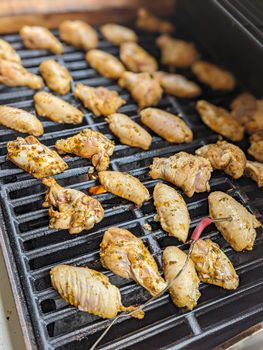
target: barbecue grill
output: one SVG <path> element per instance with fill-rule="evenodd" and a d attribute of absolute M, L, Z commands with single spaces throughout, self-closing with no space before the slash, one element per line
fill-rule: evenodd
<path fill-rule="evenodd" d="M 124 200 L 107 193 L 94 196 L 102 203 L 105 210 L 105 218 L 91 230 L 72 236 L 65 230 L 52 230 L 48 228 L 49 219 L 47 210 L 42 208 L 45 186 L 6 160 L 6 142 L 20 136 L 17 132 L 0 127 L 0 180 L 1 186 L 0 239 L 12 286 L 26 343 L 28 349 L 63 350 L 88 349 L 111 322 L 81 311 L 66 304 L 51 286 L 49 275 L 50 268 L 61 263 L 90 267 L 103 272 L 120 288 L 124 305 L 139 304 L 150 298 L 147 292 L 134 282 L 123 279 L 104 269 L 99 261 L 99 247 L 104 231 L 112 225 L 126 228 L 143 240 L 157 261 L 161 271 L 161 255 L 165 246 L 174 245 L 187 250 L 187 245 L 166 234 L 154 220 L 155 210 L 152 199 L 139 208 Z M 211 349 L 215 347 L 224 348 L 224 343 L 242 332 L 263 321 L 263 260 L 262 256 L 263 242 L 262 227 L 257 230 L 257 239 L 252 252 L 237 253 L 232 250 L 213 225 L 206 229 L 203 237 L 209 237 L 221 247 L 233 263 L 240 277 L 239 289 L 230 292 L 211 285 L 201 284 L 200 290 L 202 294 L 197 307 L 192 311 L 176 308 L 167 293 L 146 308 L 146 314 L 143 320 L 121 318 L 98 346 L 102 349 Z M 192 153 L 200 146 L 216 141 L 219 137 L 203 124 L 195 109 L 196 99 L 180 99 L 165 94 L 157 107 L 180 115 L 194 132 L 194 141 L 190 144 L 173 145 L 154 135 L 151 150 L 145 151 L 123 145 L 111 135 L 104 118 L 92 116 L 70 93 L 63 98 L 84 111 L 85 117 L 81 125 L 61 125 L 40 117 L 46 133 L 38 139 L 51 148 L 58 139 L 72 136 L 87 127 L 101 132 L 117 143 L 110 164 L 110 169 L 128 172 L 141 180 L 151 193 L 157 181 L 150 179 L 148 173 L 152 158 L 156 156 L 169 156 L 182 150 Z M 116 83 L 99 75 L 86 64 L 84 52 L 65 45 L 65 52 L 57 60 L 69 69 L 74 80 L 73 85 L 79 82 L 93 86 L 104 86 L 117 91 L 128 103 L 118 111 L 126 114 L 139 123 L 138 108 L 126 90 L 120 88 Z M 234 180 L 222 172 L 214 171 L 210 182 L 212 191 L 220 190 L 230 194 L 263 222 L 263 194 L 252 181 L 245 178 Z M 192 19 L 194 10 L 187 16 L 190 5 L 197 9 L 196 2 L 178 0 L 178 28 L 173 36 L 189 40 L 194 40 L 204 58 L 229 68 L 227 54 L 222 58 L 215 48 L 211 52 L 205 47 L 208 42 L 197 30 L 198 17 L 190 27 L 187 18 Z M 55 177 L 62 186 L 73 188 L 86 192 L 88 188 L 97 184 L 96 180 L 91 180 L 88 175 L 92 163 L 87 160 L 73 156 L 65 158 L 70 168 Z M 221 106 L 228 107 L 233 98 L 247 87 L 258 93 L 259 80 L 251 79 L 256 77 L 255 67 L 251 67 L 250 77 L 246 80 L 244 74 L 239 75 L 242 80 L 233 92 L 216 92 L 200 84 L 203 90 L 202 98 Z M 25 50 L 17 33 L 0 36 L 11 43 L 21 56 L 25 67 L 37 74 L 39 64 L 45 59 L 57 57 L 41 50 Z M 32 98 L 35 91 L 25 88 L 8 88 L 0 85 L 0 103 L 24 109 L 34 113 Z M 191 232 L 200 219 L 208 214 L 207 193 L 201 193 L 189 198 L 184 196 L 192 219 Z M 156 35 L 136 30 L 141 45 L 159 60 L 159 52 L 154 44 Z M 218 18 L 228 18 L 229 12 L 225 1 L 205 1 L 202 5 L 212 6 Z M 117 56 L 119 49 L 99 36 L 99 48 Z M 183 70 L 176 70 L 196 81 L 189 69 Z M 249 40 L 263 54 L 252 33 Z M 237 144 L 245 151 L 248 146 L 248 139 Z M 260 2 L 254 1 L 255 6 L 262 9 Z M 212 17 L 207 25 L 214 26 Z M 180 14 L 185 15 L 185 22 Z M 247 26 L 243 31 L 251 29 Z"/>

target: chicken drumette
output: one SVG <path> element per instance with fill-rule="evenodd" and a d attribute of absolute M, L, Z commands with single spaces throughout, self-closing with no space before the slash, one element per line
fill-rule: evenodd
<path fill-rule="evenodd" d="M 7 41 L 0 39 L 0 59 L 3 59 L 8 61 L 17 62 L 15 63 L 21 64 L 21 60 L 19 55 L 18 54 L 15 50 Z"/>
<path fill-rule="evenodd" d="M 262 162 L 263 162 L 263 130 L 261 131 L 260 131 L 251 135 L 250 140 L 251 144 L 249 150 L 248 148 L 248 153 L 254 157 L 257 161 Z"/>
<path fill-rule="evenodd" d="M 252 161 L 247 161 L 245 170 L 244 175 L 250 178 L 257 183 L 258 187 L 263 187 L 263 164 L 258 162 Z"/>
<path fill-rule="evenodd" d="M 109 23 L 109 24 L 102 25 L 100 29 L 103 35 L 107 40 L 115 45 L 120 45 L 125 42 L 137 42 L 138 38 L 135 32 L 129 28 L 126 27 L 118 24 Z"/>
<path fill-rule="evenodd" d="M 49 88 L 54 91 L 61 95 L 67 94 L 70 90 L 71 82 L 72 78 L 67 68 L 61 65 L 55 61 L 53 60 L 46 60 L 41 63 L 39 67 L 41 74 Z"/>
<path fill-rule="evenodd" d="M 144 8 L 139 8 L 137 15 L 137 17 L 136 26 L 141 29 L 147 31 L 152 32 L 167 33 L 171 32 L 175 29 L 174 28 L 173 24 L 167 21 L 161 19 L 157 17 Z"/>

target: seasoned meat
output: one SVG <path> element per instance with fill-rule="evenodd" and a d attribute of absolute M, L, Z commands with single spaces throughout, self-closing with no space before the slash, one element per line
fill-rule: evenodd
<path fill-rule="evenodd" d="M 35 108 L 39 116 L 46 117 L 51 120 L 58 123 L 75 124 L 79 124 L 82 122 L 84 114 L 78 109 L 62 99 L 55 96 L 49 93 L 42 91 L 35 94 L 34 97 Z"/>
<path fill-rule="evenodd" d="M 260 227 L 260 222 L 242 205 L 233 198 L 225 193 L 218 191 L 211 193 L 208 197 L 209 208 L 210 216 L 216 219 L 222 217 L 232 217 L 232 221 L 224 221 L 216 222 L 215 224 L 217 228 L 222 234 L 223 236 L 233 249 L 237 251 L 248 250 L 252 250 L 256 236 L 256 232 L 255 228 Z"/>
<path fill-rule="evenodd" d="M 154 204 L 157 210 L 157 218 L 161 225 L 163 230 L 167 232 L 169 236 L 173 236 L 177 238 L 182 242 L 186 242 L 188 235 L 190 224 L 190 218 L 188 210 L 185 202 L 182 196 L 174 189 L 166 184 L 158 183 L 155 187 L 153 192 Z"/>
<path fill-rule="evenodd" d="M 226 110 L 224 108 L 218 107 L 204 100 L 198 100 L 196 107 L 198 112 L 203 122 L 211 129 L 216 132 L 233 141 L 239 141 L 243 139 L 244 133 L 244 127 L 232 117 L 230 113 Z"/>
<path fill-rule="evenodd" d="M 67 94 L 70 90 L 72 77 L 66 67 L 60 65 L 60 64 L 53 60 L 46 60 L 41 63 L 39 67 L 41 74 L 43 77 L 46 83 L 50 89 L 61 95 Z"/>
<path fill-rule="evenodd" d="M 184 121 L 180 118 L 172 114 L 162 110 L 155 108 L 146 108 L 140 112 L 141 121 L 148 127 L 152 130 L 157 134 L 166 140 L 173 143 L 181 143 L 185 142 L 188 143 L 193 140 L 193 134 L 191 130 Z"/>
<path fill-rule="evenodd" d="M 137 15 L 137 17 L 136 26 L 141 29 L 147 31 L 152 32 L 167 33 L 171 32 L 175 29 L 174 28 L 173 24 L 167 21 L 161 19 L 157 17 L 144 8 L 139 8 Z"/>
<path fill-rule="evenodd" d="M 110 270 L 114 273 L 124 278 L 132 279 L 143 287 L 153 296 L 157 295 L 166 287 L 166 283 L 161 276 L 158 270 L 157 264 L 142 240 L 138 238 L 130 232 L 128 230 L 115 227 L 110 227 L 105 233 L 101 244 L 100 245 L 100 258 L 104 267 Z"/>
<path fill-rule="evenodd" d="M 197 275 L 193 261 L 190 259 L 185 269 L 169 289 L 170 295 L 174 304 L 178 307 L 185 307 L 191 311 L 197 304 L 197 302 L 201 295 L 199 291 L 199 279 Z M 165 279 L 168 283 L 177 275 L 182 268 L 186 260 L 187 256 L 183 251 L 178 248 L 174 246 L 170 246 L 164 249 L 163 256 L 163 267 Z"/>
<path fill-rule="evenodd" d="M 127 173 L 115 171 L 102 171 L 98 173 L 99 177 L 99 181 L 107 191 L 112 193 L 117 196 L 121 197 L 133 202 L 138 206 L 142 205 L 144 201 L 149 201 L 150 197 L 149 193 L 146 187 L 136 178 L 132 176 Z"/>
<path fill-rule="evenodd" d="M 251 144 L 249 150 L 248 148 L 248 153 L 254 157 L 257 161 L 262 162 L 263 162 L 263 130 L 261 131 L 260 131 L 251 135 L 250 140 Z"/>
<path fill-rule="evenodd" d="M 144 129 L 130 118 L 126 114 L 116 113 L 107 117 L 106 120 L 109 124 L 109 128 L 113 134 L 119 138 L 121 143 L 128 145 L 132 147 L 138 147 L 148 151 L 151 145 L 152 139 L 151 135 Z"/>
<path fill-rule="evenodd" d="M 180 152 L 168 158 L 153 158 L 153 162 L 150 168 L 149 176 L 153 179 L 161 178 L 166 181 L 170 182 L 176 186 L 182 188 L 182 189 L 188 197 L 192 197 L 195 192 L 199 193 L 201 192 L 210 191 L 209 181 L 211 176 L 212 168 L 210 162 L 206 159 L 202 157 L 192 155 L 185 152 Z"/>
<path fill-rule="evenodd" d="M 13 141 L 9 141 L 7 144 L 7 159 L 36 178 L 42 178 L 54 175 L 62 172 L 68 168 L 68 166 L 58 154 L 54 151 L 42 144 L 33 136 L 29 136 L 24 139 L 20 137 Z"/>
<path fill-rule="evenodd" d="M 263 187 L 263 164 L 258 162 L 247 161 L 244 175 L 250 178 L 257 183 L 258 187 Z"/>
<path fill-rule="evenodd" d="M 107 40 L 113 44 L 118 46 L 125 42 L 137 42 L 138 38 L 135 32 L 131 29 L 121 25 L 117 24 L 110 23 L 102 26 L 100 28 L 101 31 L 106 40 Z"/>
<path fill-rule="evenodd" d="M 17 62 L 15 63 L 21 64 L 21 60 L 19 55 L 18 54 L 15 50 L 7 41 L 0 39 L 0 59 L 3 59 L 8 61 Z"/>
<path fill-rule="evenodd" d="M 79 133 L 69 138 L 56 141 L 55 146 L 59 153 L 71 153 L 84 158 L 91 159 L 92 163 L 98 171 L 105 170 L 109 167 L 110 157 L 113 153 L 114 149 L 114 143 L 105 136 L 99 132 L 88 129 L 84 129 Z"/>

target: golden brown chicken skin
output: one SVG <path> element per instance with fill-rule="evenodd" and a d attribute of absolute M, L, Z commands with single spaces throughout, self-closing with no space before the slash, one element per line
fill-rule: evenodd
<path fill-rule="evenodd" d="M 258 162 L 252 161 L 247 161 L 245 170 L 244 175 L 250 178 L 257 183 L 258 187 L 263 187 L 263 164 Z"/>
<path fill-rule="evenodd" d="M 173 31 L 175 29 L 174 28 L 173 24 L 157 17 L 144 8 L 139 8 L 137 15 L 137 17 L 136 26 L 141 29 L 150 32 L 168 33 Z"/>
<path fill-rule="evenodd" d="M 21 64 L 21 61 L 20 57 L 16 51 L 7 41 L 0 39 L 0 59 L 3 59 L 9 61 L 15 62 L 19 64 Z"/>
<path fill-rule="evenodd" d="M 55 61 L 53 60 L 46 60 L 41 63 L 39 67 L 41 75 L 42 75 L 48 87 L 52 90 L 61 95 L 63 95 L 67 94 L 70 90 L 72 78 L 67 68 L 61 65 Z"/>
<path fill-rule="evenodd" d="M 251 135 L 250 138 L 250 142 L 251 144 L 249 150 L 248 148 L 248 153 L 254 157 L 257 161 L 262 162 L 263 162 L 263 130 L 261 131 L 260 131 Z"/>
<path fill-rule="evenodd" d="M 100 27 L 100 31 L 101 31 L 105 39 L 112 43 L 113 44 L 118 46 L 125 42 L 137 42 L 138 38 L 135 32 L 129 28 L 118 24 L 110 23 L 104 25 Z"/>

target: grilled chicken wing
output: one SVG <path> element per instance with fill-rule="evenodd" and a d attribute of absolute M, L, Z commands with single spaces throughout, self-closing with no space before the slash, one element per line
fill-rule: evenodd
<path fill-rule="evenodd" d="M 88 230 L 94 227 L 94 225 L 102 220 L 104 216 L 104 211 L 99 201 L 87 195 L 80 191 L 61 187 L 53 178 L 49 178 L 42 181 L 48 188 L 45 196 L 45 200 L 42 206 L 45 208 L 49 208 L 49 212 L 50 220 L 49 227 L 55 229 L 68 229 L 70 234 L 77 234 L 84 230 Z"/>
<path fill-rule="evenodd" d="M 151 32 L 168 33 L 173 31 L 175 29 L 174 28 L 173 24 L 167 21 L 161 19 L 152 14 L 144 8 L 140 8 L 138 11 L 137 16 L 136 26 L 141 29 Z"/>
<path fill-rule="evenodd" d="M 67 102 L 49 93 L 43 91 L 35 94 L 34 97 L 35 108 L 39 116 L 46 117 L 51 120 L 58 123 L 75 124 L 79 124 L 82 122 L 84 114 L 78 109 Z"/>
<path fill-rule="evenodd" d="M 22 169 L 29 173 L 36 178 L 41 178 L 51 176 L 62 172 L 68 168 L 68 166 L 58 154 L 54 151 L 42 144 L 33 136 L 29 136 L 24 139 L 20 137 L 13 141 L 9 141 L 7 145 L 7 159 L 11 161 L 16 165 Z"/>
<path fill-rule="evenodd" d="M 79 133 L 69 138 L 56 141 L 55 146 L 59 153 L 71 153 L 84 158 L 91 159 L 92 163 L 98 171 L 105 170 L 109 167 L 110 157 L 113 153 L 114 149 L 114 143 L 105 136 L 99 132 L 88 129 L 84 129 Z"/>
<path fill-rule="evenodd" d="M 110 270 L 114 273 L 124 278 L 132 279 L 143 287 L 153 296 L 158 294 L 167 286 L 160 274 L 156 263 L 149 251 L 141 240 L 127 230 L 114 227 L 112 227 L 106 231 L 103 237 L 102 243 L 100 245 L 100 255 L 101 261 L 104 267 Z"/>
<path fill-rule="evenodd" d="M 152 138 L 150 134 L 138 124 L 128 117 L 127 115 L 119 113 L 115 113 L 107 117 L 106 119 L 109 125 L 109 128 L 113 134 L 119 138 L 121 143 L 128 145 L 132 147 L 138 147 L 147 150 L 151 147 Z"/>
<path fill-rule="evenodd" d="M 87 50 L 96 48 L 98 45 L 98 39 L 96 31 L 89 25 L 83 21 L 77 20 L 73 21 L 67 20 L 60 24 L 59 29 L 60 38 L 67 43 L 77 48 L 83 49 L 83 50 L 87 51 Z"/>
<path fill-rule="evenodd" d="M 209 180 L 211 176 L 212 168 L 210 162 L 206 159 L 202 157 L 192 155 L 185 152 L 180 152 L 168 158 L 153 158 L 153 162 L 150 168 L 149 176 L 154 179 L 160 178 L 166 181 L 170 182 L 176 186 L 182 188 L 182 189 L 188 197 L 192 197 L 195 192 L 199 193 L 201 192 L 210 191 Z"/>
<path fill-rule="evenodd" d="M 70 90 L 72 77 L 66 67 L 60 65 L 60 64 L 53 60 L 46 60 L 41 63 L 39 67 L 41 74 L 43 77 L 46 83 L 50 89 L 61 95 L 67 94 Z"/>
<path fill-rule="evenodd" d="M 0 59 L 3 59 L 9 61 L 15 62 L 19 64 L 21 64 L 21 60 L 19 55 L 7 41 L 0 39 Z"/>
<path fill-rule="evenodd" d="M 121 25 L 110 23 L 108 24 L 102 25 L 100 29 L 103 35 L 106 39 L 107 40 L 113 44 L 118 46 L 125 42 L 137 42 L 138 38 L 135 32 L 129 28 L 126 27 Z"/>
<path fill-rule="evenodd" d="M 249 150 L 248 148 L 248 153 L 252 155 L 254 158 L 260 162 L 263 162 L 263 130 L 261 131 L 260 131 L 251 135 L 250 140 L 251 144 Z"/>
<path fill-rule="evenodd" d="M 184 121 L 180 118 L 172 114 L 162 110 L 155 108 L 146 108 L 140 112 L 141 121 L 148 127 L 152 130 L 157 134 L 166 140 L 173 143 L 181 143 L 185 142 L 188 143 L 193 140 L 193 134 L 191 130 Z"/>
<path fill-rule="evenodd" d="M 239 284 L 239 278 L 231 262 L 228 258 L 220 248 L 219 245 L 213 242 L 209 239 L 205 240 L 199 239 L 195 244 L 193 250 L 191 254 L 191 258 L 195 265 L 196 270 L 201 281 L 205 283 L 216 285 L 222 287 L 226 289 L 232 290 L 237 288 Z"/>
<path fill-rule="evenodd" d="M 23 110 L 7 106 L 0 106 L 0 124 L 20 132 L 25 133 L 31 134 L 35 136 L 41 136 L 44 132 L 43 127 L 40 121 L 34 115 Z"/>
<path fill-rule="evenodd" d="M 229 143 L 225 141 L 219 141 L 215 144 L 209 144 L 202 147 L 195 151 L 196 154 L 205 158 L 209 160 L 211 164 L 214 169 L 223 170 L 227 174 L 231 175 L 235 179 L 239 178 L 243 175 L 246 165 L 246 157 L 243 151 L 237 146 Z"/>
<path fill-rule="evenodd" d="M 245 170 L 244 175 L 250 178 L 257 183 L 258 187 L 263 187 L 263 164 L 258 162 L 247 161 Z"/>
<path fill-rule="evenodd" d="M 191 311 L 197 304 L 197 302 L 201 295 L 199 291 L 199 279 L 197 275 L 193 261 L 190 259 L 185 269 L 169 289 L 170 295 L 174 304 L 178 307 L 185 307 Z M 163 256 L 163 267 L 165 279 L 168 283 L 177 275 L 182 268 L 186 260 L 187 256 L 183 251 L 178 248 L 174 246 L 170 246 L 164 249 Z"/>
<path fill-rule="evenodd" d="M 153 106 L 158 104 L 161 98 L 162 94 L 162 89 L 158 81 L 150 76 L 148 72 L 140 73 L 124 72 L 118 82 L 121 87 L 127 88 L 130 92 L 133 98 L 138 104 L 141 109 L 149 106 Z"/>
<path fill-rule="evenodd" d="M 255 216 L 250 213 L 246 208 L 230 196 L 220 191 L 216 191 L 211 193 L 208 197 L 209 208 L 210 216 L 213 218 L 228 217 L 232 217 L 232 221 L 226 221 L 216 222 L 215 224 L 217 228 L 222 234 L 226 241 L 230 244 L 233 249 L 237 251 L 248 250 L 252 250 L 256 236 L 256 232 L 255 228 L 259 227 L 260 223 Z"/>
<path fill-rule="evenodd" d="M 74 96 L 80 99 L 86 108 L 92 111 L 95 116 L 107 116 L 116 112 L 122 105 L 126 103 L 126 101 L 120 97 L 118 93 L 103 87 L 92 87 L 86 86 L 80 83 L 78 83 L 75 88 L 74 92 Z"/>
<path fill-rule="evenodd" d="M 126 173 L 115 171 L 102 171 L 98 174 L 100 182 L 107 191 L 112 193 L 117 196 L 121 197 L 133 202 L 138 206 L 142 205 L 144 201 L 149 201 L 150 197 L 149 193 L 146 187 L 136 178 Z"/>
<path fill-rule="evenodd" d="M 23 26 L 20 31 L 20 35 L 24 44 L 25 47 L 29 49 L 44 49 L 49 51 L 55 54 L 60 54 L 64 52 L 63 46 L 60 42 L 47 28 L 39 26 Z"/>
<path fill-rule="evenodd" d="M 169 236 L 173 236 L 177 238 L 182 242 L 186 242 L 188 235 L 190 224 L 190 218 L 188 210 L 185 202 L 182 196 L 174 189 L 162 183 L 158 183 L 155 187 L 153 192 L 154 204 L 157 210 L 157 218 L 161 225 L 163 230 L 167 232 Z"/>
<path fill-rule="evenodd" d="M 196 108 L 203 122 L 211 129 L 216 132 L 233 141 L 239 141 L 243 139 L 244 133 L 244 127 L 235 119 L 231 115 L 228 111 L 223 108 L 214 105 L 204 100 L 201 100 L 197 102 Z"/>

